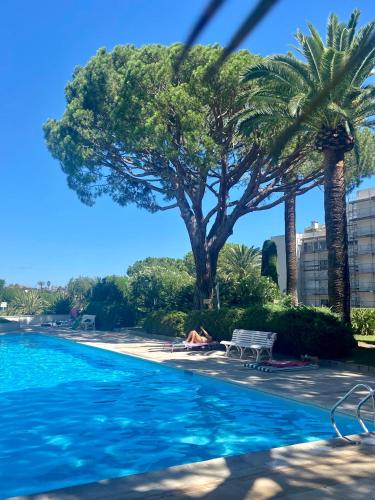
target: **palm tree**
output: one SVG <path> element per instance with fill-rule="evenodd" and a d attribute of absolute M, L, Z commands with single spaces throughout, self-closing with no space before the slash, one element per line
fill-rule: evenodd
<path fill-rule="evenodd" d="M 354 148 L 358 158 L 357 131 L 364 127 L 373 128 L 375 123 L 373 119 L 375 112 L 375 86 L 366 82 L 375 64 L 375 50 L 373 41 L 375 28 L 375 22 L 371 22 L 357 31 L 359 11 L 355 10 L 347 23 L 341 23 L 333 13 L 329 18 L 326 42 L 324 43 L 318 32 L 312 24 L 308 24 L 310 35 L 304 35 L 301 31 L 297 31 L 296 38 L 299 44 L 297 49 L 304 57 L 303 61 L 290 54 L 269 57 L 262 63 L 250 68 L 245 75 L 245 81 L 261 79 L 262 87 L 253 95 L 254 109 L 248 112 L 248 121 L 257 126 L 264 120 L 269 123 L 280 123 L 281 117 L 287 125 L 303 114 L 306 109 L 311 109 L 311 105 L 328 82 L 338 81 L 338 83 L 303 122 L 299 130 L 311 135 L 314 139 L 315 149 L 323 154 L 325 220 L 326 224 L 328 256 L 328 285 L 329 303 L 333 310 L 341 314 L 345 321 L 350 322 L 350 294 L 345 191 L 345 155 Z M 348 68 L 347 61 L 352 61 Z"/>
<path fill-rule="evenodd" d="M 37 284 L 40 288 L 40 290 L 43 290 L 43 288 L 45 284 L 45 282 L 43 281 L 38 281 Z"/>
<path fill-rule="evenodd" d="M 298 305 L 297 283 L 298 279 L 296 246 L 296 197 L 295 193 L 291 193 L 286 198 L 284 204 L 284 214 L 285 236 L 286 269 L 287 284 L 286 292 L 291 298 L 294 305 Z"/>
<path fill-rule="evenodd" d="M 33 315 L 42 313 L 46 306 L 47 306 L 47 302 L 42 298 L 37 290 L 23 290 L 18 292 L 14 299 L 12 303 L 12 307 L 15 313 L 20 314 Z"/>
<path fill-rule="evenodd" d="M 220 254 L 218 266 L 220 274 L 227 278 L 233 278 L 237 280 L 240 280 L 260 271 L 261 252 L 260 252 L 259 248 L 251 246 L 249 247 L 242 244 L 226 244 Z"/>

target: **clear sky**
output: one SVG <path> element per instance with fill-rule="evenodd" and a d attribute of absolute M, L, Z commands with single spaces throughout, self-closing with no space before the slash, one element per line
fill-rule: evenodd
<path fill-rule="evenodd" d="M 70 277 L 81 275 L 102 276 L 110 274 L 124 274 L 129 264 L 151 255 L 181 257 L 190 249 L 187 234 L 176 210 L 153 215 L 133 207 L 121 208 L 108 199 L 100 199 L 92 209 L 82 205 L 74 192 L 69 190 L 58 163 L 49 154 L 44 143 L 42 126 L 46 119 L 60 117 L 64 109 L 64 88 L 76 64 L 84 65 L 100 46 L 110 48 L 118 44 L 132 43 L 138 46 L 150 43 L 168 44 L 184 40 L 189 29 L 200 11 L 206 4 L 206 0 L 2 0 L 0 4 L 1 70 L 0 91 L 0 277 L 11 283 L 20 283 L 33 286 L 40 280 L 64 285 Z M 280 0 L 279 4 L 242 46 L 254 52 L 264 55 L 288 51 L 297 27 L 305 28 L 306 21 L 311 21 L 324 33 L 328 14 L 333 11 L 346 19 L 355 6 L 362 10 L 361 23 L 368 22 L 374 15 L 374 0 Z M 251 214 L 241 220 L 235 229 L 231 241 L 260 246 L 264 239 L 283 232 L 283 207 L 277 207 L 269 211 Z M 201 43 L 226 43 L 253 1 L 229 0 L 198 41 Z M 298 200 L 298 231 L 302 230 L 313 218 L 323 222 L 323 199 L 321 190 L 315 190 Z M 375 185 L 375 178 L 365 181 L 364 186 Z"/>

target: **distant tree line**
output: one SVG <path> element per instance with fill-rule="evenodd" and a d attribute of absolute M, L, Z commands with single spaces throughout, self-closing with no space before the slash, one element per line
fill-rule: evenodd
<path fill-rule="evenodd" d="M 8 308 L 2 314 L 36 314 L 45 313 L 68 314 L 74 310 L 78 313 L 83 312 L 97 315 L 99 328 L 108 329 L 132 325 L 151 312 L 160 310 L 169 311 L 190 311 L 194 309 L 195 275 L 195 265 L 193 256 L 191 251 L 181 259 L 165 257 L 158 258 L 152 257 L 137 261 L 128 268 L 126 275 L 97 278 L 82 276 L 71 279 L 66 286 L 56 291 L 39 287 L 34 289 L 3 285 L 0 289 L 0 300 L 8 301 Z M 214 307 L 218 307 L 216 300 L 218 296 L 222 307 L 238 306 L 243 307 L 272 302 L 282 298 L 274 278 L 261 274 L 261 253 L 258 248 L 230 243 L 224 246 L 219 256 L 216 282 L 218 295 L 215 299 Z"/>

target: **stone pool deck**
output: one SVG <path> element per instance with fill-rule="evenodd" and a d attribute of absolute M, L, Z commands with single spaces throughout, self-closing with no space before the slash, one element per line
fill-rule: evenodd
<path fill-rule="evenodd" d="M 375 442 L 364 441 L 361 445 L 350 445 L 339 439 L 314 443 L 301 444 L 234 457 L 220 458 L 199 463 L 173 467 L 160 471 L 114 479 L 108 479 L 93 483 L 25 497 L 17 499 L 40 500 L 106 499 L 110 500 L 135 499 L 195 499 L 218 500 L 230 498 L 243 500 L 248 499 L 313 499 L 324 498 L 356 499 L 373 498 L 375 485 Z M 222 351 L 192 352 L 171 352 L 163 347 L 167 340 L 147 335 L 137 329 L 121 332 L 75 332 L 67 330 L 43 330 L 46 334 L 60 336 L 67 339 L 122 353 L 149 359 L 164 364 L 220 378 L 249 387 L 328 408 L 356 383 L 367 383 L 375 388 L 375 375 L 324 368 L 315 371 L 289 372 L 269 374 L 243 368 L 243 362 L 235 358 L 226 358 Z M 353 411 L 353 404 L 347 404 L 345 411 Z"/>

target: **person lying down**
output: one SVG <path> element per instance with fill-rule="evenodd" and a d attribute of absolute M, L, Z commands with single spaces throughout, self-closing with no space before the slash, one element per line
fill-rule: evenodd
<path fill-rule="evenodd" d="M 186 342 L 191 343 L 209 343 L 213 341 L 213 338 L 208 333 L 202 326 L 199 326 L 199 327 L 189 332 L 186 339 Z"/>

